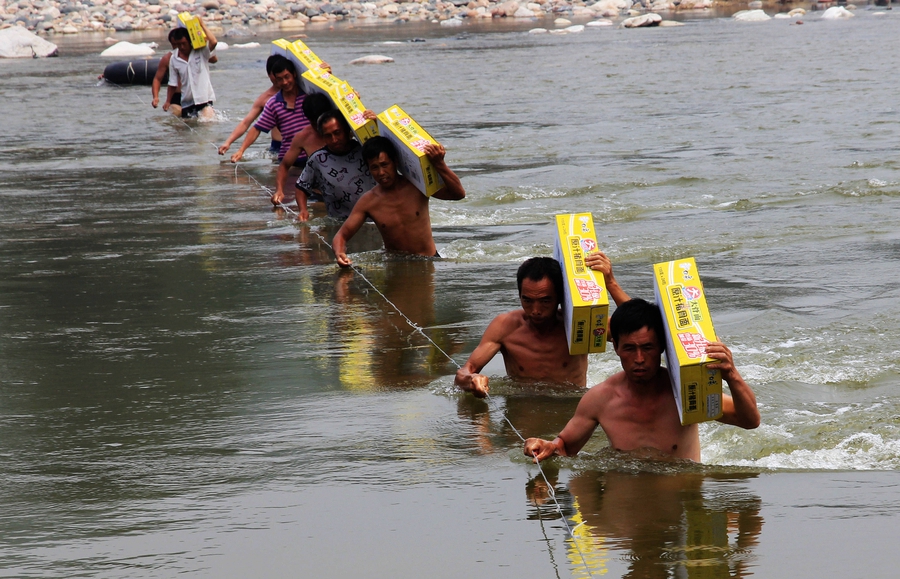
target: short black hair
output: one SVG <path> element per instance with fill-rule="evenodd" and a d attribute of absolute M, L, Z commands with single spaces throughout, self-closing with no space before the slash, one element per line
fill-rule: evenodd
<path fill-rule="evenodd" d="M 532 257 L 523 262 L 518 269 L 517 274 L 517 285 L 519 296 L 521 296 L 522 290 L 522 284 L 525 279 L 533 281 L 540 281 L 545 278 L 549 278 L 553 284 L 556 293 L 558 305 L 563 302 L 564 294 L 563 279 L 561 267 L 558 261 L 549 257 Z"/>
<path fill-rule="evenodd" d="M 281 60 L 288 60 L 284 56 L 277 54 L 272 54 L 267 58 L 266 65 L 266 70 L 267 74 L 273 74 L 272 70 L 275 64 Z"/>
<path fill-rule="evenodd" d="M 383 136 L 375 136 L 370 138 L 363 144 L 362 151 L 363 158 L 366 163 L 373 159 L 375 159 L 383 152 L 388 156 L 395 166 L 399 165 L 399 156 L 395 145 L 391 140 Z"/>
<path fill-rule="evenodd" d="M 182 27 L 176 27 L 169 32 L 168 37 L 170 42 L 177 40 L 186 39 L 191 38 L 187 29 Z"/>
<path fill-rule="evenodd" d="M 304 99 L 301 108 L 303 113 L 313 126 L 318 127 L 318 119 L 325 113 L 333 109 L 331 99 L 324 94 L 316 92 L 308 95 Z"/>
<path fill-rule="evenodd" d="M 331 109 L 321 114 L 316 121 L 317 133 L 322 134 L 322 128 L 327 121 L 334 119 L 336 119 L 343 128 L 351 137 L 354 135 L 349 125 L 341 112 L 336 109 Z"/>
<path fill-rule="evenodd" d="M 665 350 L 666 344 L 665 331 L 662 316 L 658 306 L 640 298 L 633 298 L 619 306 L 610 318 L 609 323 L 609 333 L 614 345 L 618 344 L 619 337 L 628 334 L 647 328 L 655 332 L 661 348 Z"/>
<path fill-rule="evenodd" d="M 282 57 L 282 58 L 275 61 L 272 65 L 271 70 L 271 74 L 276 75 L 286 70 L 290 72 L 296 79 L 297 77 L 296 69 L 293 62 L 286 58 Z"/>

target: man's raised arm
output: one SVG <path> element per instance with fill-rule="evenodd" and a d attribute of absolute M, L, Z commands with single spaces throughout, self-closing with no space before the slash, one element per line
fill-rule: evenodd
<path fill-rule="evenodd" d="M 455 384 L 465 391 L 471 392 L 476 398 L 484 398 L 489 392 L 488 377 L 479 373 L 484 367 L 501 349 L 504 339 L 513 328 L 509 327 L 514 323 L 509 314 L 501 314 L 492 321 L 485 331 L 479 344 L 472 353 L 467 361 L 457 372 L 455 379 Z"/>
<path fill-rule="evenodd" d="M 723 395 L 723 416 L 717 421 L 747 429 L 753 429 L 759 426 L 761 419 L 757 404 L 755 395 L 750 387 L 743 379 L 733 364 L 733 354 L 726 345 L 720 342 L 710 342 L 707 346 L 707 355 L 719 361 L 706 367 L 720 370 L 723 379 L 728 385 L 732 396 Z"/>
<path fill-rule="evenodd" d="M 440 175 L 444 182 L 444 187 L 433 195 L 433 197 L 444 200 L 459 200 L 465 198 L 465 191 L 458 176 L 445 164 L 444 157 L 446 152 L 443 146 L 439 144 L 427 144 L 424 148 L 424 152 Z"/>
<path fill-rule="evenodd" d="M 161 58 L 152 82 L 151 87 L 152 100 L 151 104 L 153 108 L 157 108 L 159 103 L 159 92 L 161 88 L 163 79 L 166 75 L 168 71 L 168 67 L 171 56 L 171 52 L 168 52 Z"/>
<path fill-rule="evenodd" d="M 213 33 L 211 33 L 205 24 L 201 16 L 197 15 L 197 19 L 207 39 L 207 45 L 211 53 L 215 49 L 217 45 L 217 40 Z"/>
<path fill-rule="evenodd" d="M 585 264 L 593 270 L 599 271 L 603 274 L 606 287 L 609 294 L 613 299 L 617 306 L 632 299 L 628 295 L 619 285 L 614 277 L 610 260 L 603 252 L 599 250 L 585 256 Z"/>

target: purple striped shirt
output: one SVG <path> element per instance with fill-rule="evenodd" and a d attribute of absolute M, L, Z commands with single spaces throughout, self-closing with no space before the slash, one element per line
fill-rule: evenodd
<path fill-rule="evenodd" d="M 301 93 L 297 95 L 293 109 L 289 109 L 281 91 L 275 95 L 268 100 L 254 127 L 259 130 L 267 133 L 276 127 L 280 130 L 282 137 L 282 143 L 278 155 L 279 161 L 283 158 L 289 149 L 294 136 L 311 124 L 302 111 L 302 104 L 307 94 Z M 306 158 L 306 154 L 302 152 L 298 157 L 298 161 Z"/>

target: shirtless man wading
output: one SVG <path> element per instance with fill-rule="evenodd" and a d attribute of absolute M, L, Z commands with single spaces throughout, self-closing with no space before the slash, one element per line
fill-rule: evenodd
<path fill-rule="evenodd" d="M 682 426 L 674 398 L 667 370 L 660 365 L 662 354 L 665 350 L 663 321 L 658 306 L 635 298 L 619 306 L 610 319 L 609 328 L 616 354 L 620 357 L 623 370 L 590 389 L 582 398 L 572 419 L 553 441 L 530 437 L 525 444 L 523 453 L 538 462 L 554 455 L 573 456 L 579 452 L 599 425 L 607 436 L 612 448 L 623 451 L 636 451 L 651 449 L 673 457 L 701 461 L 698 424 Z M 734 366 L 732 352 L 721 342 L 710 342 L 707 347 L 707 354 L 720 362 L 707 366 L 720 371 L 732 394 L 722 396 L 723 416 L 718 421 L 746 429 L 756 428 L 761 423 L 755 395 Z"/>
<path fill-rule="evenodd" d="M 432 233 L 429 210 L 429 198 L 397 171 L 399 155 L 392 142 L 384 137 L 371 137 L 363 146 L 362 155 L 377 186 L 360 197 L 344 224 L 335 236 L 332 243 L 338 265 L 345 267 L 353 263 L 346 255 L 346 242 L 358 232 L 368 217 L 374 221 L 382 237 L 385 249 L 430 257 L 436 256 L 437 252 Z M 440 145 L 428 144 L 424 151 L 445 183 L 445 187 L 433 194 L 433 198 L 445 200 L 460 200 L 466 196 L 460 180 L 444 161 L 445 149 Z"/>
<path fill-rule="evenodd" d="M 499 315 L 488 326 L 479 344 L 456 375 L 455 383 L 462 389 L 471 392 L 477 397 L 484 397 L 488 392 L 488 377 L 478 373 L 498 352 L 502 354 L 507 373 L 510 377 L 570 384 L 582 388 L 586 385 L 587 355 L 570 355 L 560 306 L 563 298 L 563 279 L 560 265 L 554 258 L 536 257 L 524 261 L 517 273 L 517 282 L 522 309 Z M 610 262 L 606 255 L 598 251 L 586 257 L 586 266 L 603 273 L 608 293 L 617 304 L 627 301 L 628 297 L 615 280 Z"/>

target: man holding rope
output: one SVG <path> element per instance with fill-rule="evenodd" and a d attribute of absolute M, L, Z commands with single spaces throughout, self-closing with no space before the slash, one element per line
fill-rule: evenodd
<path fill-rule="evenodd" d="M 488 377 L 478 373 L 499 351 L 503 357 L 507 375 L 516 378 L 570 384 L 582 388 L 586 386 L 587 355 L 570 355 L 560 306 L 563 299 L 563 278 L 560 264 L 551 257 L 536 257 L 525 261 L 517 271 L 517 281 L 522 309 L 499 315 L 490 323 L 477 347 L 457 373 L 455 383 L 462 389 L 482 399 L 488 392 Z M 600 251 L 586 256 L 585 262 L 590 268 L 603 273 L 607 289 L 617 305 L 628 301 L 629 297 L 618 284 L 613 274 L 610 259 Z"/>
<path fill-rule="evenodd" d="M 538 462 L 555 455 L 575 456 L 590 438 L 598 425 L 603 429 L 612 448 L 622 451 L 649 453 L 649 457 L 661 456 L 701 461 L 698 424 L 682 425 L 671 387 L 668 371 L 659 364 L 666 345 L 662 316 L 657 306 L 640 299 L 633 299 L 620 305 L 610 318 L 609 329 L 614 347 L 624 369 L 590 389 L 582 398 L 573 417 L 553 441 L 535 438 L 525 440 L 524 453 Z M 707 368 L 719 369 L 732 394 L 722 396 L 723 416 L 717 421 L 747 429 L 754 429 L 760 424 L 760 417 L 754 393 L 735 367 L 731 350 L 721 342 L 709 342 L 706 354 L 718 361 Z"/>

